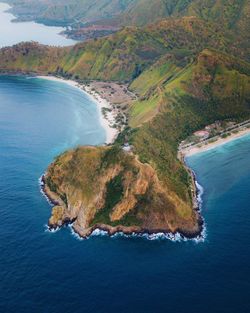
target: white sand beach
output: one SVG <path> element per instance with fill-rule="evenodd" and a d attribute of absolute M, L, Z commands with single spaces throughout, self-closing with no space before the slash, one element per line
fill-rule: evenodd
<path fill-rule="evenodd" d="M 240 130 L 236 133 L 232 133 L 227 137 L 225 138 L 219 137 L 216 141 L 208 143 L 202 143 L 186 148 L 181 150 L 182 155 L 185 157 L 189 156 L 206 151 L 212 149 L 216 147 L 227 143 L 243 136 L 250 134 L 250 128 L 242 128 L 242 130 Z"/>

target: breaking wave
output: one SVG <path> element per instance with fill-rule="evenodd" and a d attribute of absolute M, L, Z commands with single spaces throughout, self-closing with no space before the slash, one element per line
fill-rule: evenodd
<path fill-rule="evenodd" d="M 192 241 L 196 243 L 200 243 L 205 241 L 206 237 L 206 225 L 204 220 L 202 217 L 203 223 L 202 230 L 200 234 L 194 238 L 188 238 L 178 232 L 174 234 L 172 233 L 166 233 L 162 232 L 150 234 L 145 232 L 146 233 L 136 233 L 126 234 L 122 232 L 118 232 L 113 235 L 109 235 L 108 231 L 96 228 L 87 239 L 94 237 L 104 237 L 102 236 L 113 238 L 140 238 L 152 241 L 157 240 L 169 240 L 173 242 L 181 242 Z M 195 178 L 195 183 L 197 190 L 197 194 L 198 210 L 201 211 L 203 201 L 202 197 L 204 193 L 204 189 Z M 46 199 L 49 204 L 53 206 L 53 204 L 44 191 L 44 185 L 43 178 L 43 174 L 39 179 L 40 191 Z M 73 237 L 74 237 L 78 240 L 84 240 L 78 233 L 74 231 L 72 223 L 68 225 L 68 226 Z M 46 232 L 56 233 L 61 227 L 54 229 L 50 229 L 46 224 Z"/>

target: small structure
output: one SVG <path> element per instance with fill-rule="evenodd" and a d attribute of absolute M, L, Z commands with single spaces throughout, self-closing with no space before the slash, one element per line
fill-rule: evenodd
<path fill-rule="evenodd" d="M 210 133 L 208 132 L 210 131 L 204 130 L 200 130 L 202 131 L 198 131 L 194 133 L 195 136 L 201 138 L 201 139 L 205 139 L 209 138 Z"/>
<path fill-rule="evenodd" d="M 133 149 L 132 148 L 129 144 L 130 143 L 125 143 L 122 148 L 125 152 L 129 152 Z"/>

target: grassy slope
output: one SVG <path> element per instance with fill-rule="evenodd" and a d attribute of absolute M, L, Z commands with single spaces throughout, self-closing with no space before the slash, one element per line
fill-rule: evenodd
<path fill-rule="evenodd" d="M 194 131 L 216 120 L 232 118 L 241 120 L 250 116 L 250 64 L 224 53 L 230 52 L 236 55 L 245 51 L 232 45 L 231 41 L 225 38 L 218 29 L 197 18 L 188 18 L 164 20 L 144 29 L 132 27 L 123 30 L 107 38 L 67 48 L 51 48 L 34 43 L 18 45 L 14 47 L 0 50 L 0 70 L 5 71 L 15 70 L 48 73 L 55 73 L 65 76 L 83 79 L 97 79 L 125 81 L 131 82 L 131 88 L 139 94 L 139 100 L 130 108 L 130 125 L 134 129 L 129 136 L 141 161 L 150 163 L 157 173 L 165 189 L 175 193 L 177 198 L 189 204 L 188 209 L 178 212 L 184 216 L 191 209 L 190 178 L 186 170 L 177 158 L 177 148 L 179 142 Z M 155 194 L 151 193 L 147 198 L 146 212 L 144 216 L 148 215 L 155 206 L 160 208 L 159 201 L 155 203 Z M 72 172 L 72 179 L 76 178 L 78 174 L 78 170 Z M 110 211 L 110 201 L 106 208 Z M 108 218 L 105 212 L 104 219 Z M 213 51 L 211 47 L 218 49 Z"/>
<path fill-rule="evenodd" d="M 192 208 L 191 197 L 184 201 L 165 186 L 159 183 L 154 171 L 149 165 L 140 163 L 135 157 L 124 152 L 117 144 L 112 147 L 81 147 L 74 150 L 66 152 L 57 158 L 49 168 L 46 175 L 46 185 L 53 191 L 57 193 L 67 206 L 71 206 L 71 219 L 78 218 L 74 226 L 83 231 L 97 224 L 105 224 L 113 226 L 123 225 L 127 227 L 135 226 L 152 231 L 162 230 L 163 231 L 181 231 L 186 234 L 197 234 L 199 231 L 199 224 L 196 213 Z M 53 217 L 53 223 L 57 223 L 56 216 L 58 212 L 54 212 Z M 63 219 L 63 215 L 60 211 L 59 219 Z M 82 212 L 84 212 L 84 217 L 82 220 Z"/>
<path fill-rule="evenodd" d="M 139 100 L 132 105 L 131 113 L 130 125 L 134 127 L 140 126 L 143 123 L 152 118 L 153 115 L 159 111 L 162 104 L 171 101 L 172 97 L 185 96 L 195 96 L 199 99 L 204 99 L 211 96 L 208 92 L 210 87 L 214 86 L 213 92 L 217 97 L 222 98 L 226 95 L 231 96 L 238 92 L 238 88 L 246 96 L 248 91 L 244 77 L 238 75 L 237 69 L 245 70 L 247 75 L 249 75 L 249 63 L 243 61 L 239 61 L 235 58 L 225 54 L 219 54 L 218 52 L 210 50 L 205 50 L 198 58 L 198 62 L 193 62 L 186 64 L 183 60 L 179 60 L 168 57 L 157 62 L 136 79 L 133 82 L 130 87 L 141 96 Z M 212 69 L 207 68 L 208 64 L 204 64 L 203 58 L 211 59 L 211 65 Z M 236 70 L 230 70 L 227 68 L 228 64 L 234 64 Z M 201 85 L 208 80 L 207 85 Z M 210 82 L 211 77 L 214 79 Z M 208 72 L 210 69 L 211 73 Z"/>
<path fill-rule="evenodd" d="M 242 48 L 241 51 L 241 58 L 244 58 L 250 61 L 250 34 L 249 29 L 250 7 L 250 2 L 246 0 L 194 0 L 190 5 L 184 14 L 195 16 L 199 17 L 207 21 L 217 24 L 227 35 L 232 37 L 236 45 Z"/>
<path fill-rule="evenodd" d="M 205 49 L 195 61 L 179 70 L 172 79 L 160 81 L 157 90 L 160 90 L 159 94 L 152 93 L 148 99 L 134 104 L 131 109 L 130 125 L 134 128 L 141 125 L 149 116 L 154 114 L 155 107 L 149 112 L 149 107 L 152 107 L 152 100 L 161 112 L 154 119 L 146 123 L 135 132 L 133 136 L 133 143 L 142 161 L 152 164 L 158 171 L 160 179 L 166 182 L 180 196 L 185 198 L 185 191 L 189 183 L 182 166 L 176 157 L 177 153 L 178 142 L 184 139 L 193 132 L 217 120 L 232 119 L 244 119 L 250 116 L 250 67 L 248 63 L 242 62 L 230 56 L 211 50 Z M 132 84 L 138 88 L 143 83 L 139 78 Z M 140 110 L 138 114 L 138 106 Z"/>
<path fill-rule="evenodd" d="M 194 15 L 213 22 L 217 22 L 224 26 L 225 28 L 229 29 L 233 29 L 237 28 L 241 25 L 246 22 L 245 20 L 246 16 L 249 12 L 250 6 L 248 1 L 244 0 L 194 0 L 187 8 L 187 14 Z"/>
<path fill-rule="evenodd" d="M 154 0 L 156 1 L 148 0 L 137 0 L 133 6 L 130 6 L 122 16 L 122 22 L 126 25 L 132 25 L 143 26 L 148 24 L 153 23 L 161 19 L 172 16 L 177 16 L 177 15 L 181 16 L 183 12 L 193 0 Z"/>
<path fill-rule="evenodd" d="M 92 21 L 92 22 L 104 19 L 108 19 L 124 12 L 128 8 L 136 2 L 136 0 L 5 0 L 14 7 L 12 10 L 15 14 L 24 19 L 30 20 L 30 19 L 50 24 L 70 24 L 73 22 L 79 21 L 84 23 Z"/>
<path fill-rule="evenodd" d="M 122 26 L 126 25 L 143 26 L 156 22 L 163 18 L 172 17 L 194 16 L 217 25 L 218 29 L 232 39 L 236 45 L 242 47 L 242 58 L 248 58 L 249 62 L 250 49 L 249 44 L 250 40 L 249 33 L 250 1 L 246 0 L 150 0 L 55 0 L 4 0 L 14 5 L 13 11 L 16 15 L 28 20 L 32 19 L 51 24 L 65 24 L 79 22 L 101 23 L 101 24 Z"/>
<path fill-rule="evenodd" d="M 63 19 L 66 23 L 71 23 L 77 20 L 84 23 L 89 22 L 93 22 L 97 20 L 108 19 L 115 17 L 123 12 L 137 1 L 133 0 L 78 0 L 72 0 L 65 3 L 57 3 L 48 9 L 41 15 L 41 19 L 49 20 L 54 21 L 59 21 Z"/>
<path fill-rule="evenodd" d="M 74 77 L 85 80 L 92 79 L 124 81 L 131 81 L 152 64 L 167 53 L 171 53 L 177 58 L 194 57 L 207 46 L 213 47 L 225 51 L 239 54 L 238 48 L 229 41 L 216 29 L 202 21 L 196 18 L 189 17 L 175 20 L 165 20 L 144 29 L 134 27 L 126 28 L 115 34 L 106 38 L 77 45 L 71 48 L 49 48 L 32 43 L 18 45 L 11 48 L 0 50 L 0 68 L 8 70 L 37 71 L 46 73 L 50 72 L 55 73 L 69 77 Z"/>

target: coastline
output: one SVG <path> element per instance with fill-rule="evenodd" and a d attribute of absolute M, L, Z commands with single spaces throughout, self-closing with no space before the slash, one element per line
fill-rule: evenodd
<path fill-rule="evenodd" d="M 193 201 L 193 208 L 196 212 L 200 227 L 196 233 L 177 231 L 173 233 L 159 229 L 151 230 L 138 227 L 126 227 L 121 225 L 114 227 L 107 224 L 97 224 L 83 232 L 81 230 L 74 226 L 74 221 L 72 221 L 67 217 L 61 226 L 48 225 L 48 228 L 53 231 L 64 226 L 70 226 L 72 233 L 79 238 L 83 239 L 87 239 L 93 236 L 105 235 L 111 237 L 122 236 L 130 238 L 133 237 L 145 238 L 150 240 L 157 239 L 168 239 L 174 241 L 180 241 L 193 240 L 199 242 L 205 240 L 206 234 L 206 228 L 205 221 L 201 214 L 203 189 L 197 181 L 196 176 L 192 169 L 187 166 L 185 159 L 187 157 L 210 150 L 227 143 L 247 135 L 250 134 L 250 128 L 242 127 L 242 129 L 238 129 L 237 133 L 230 133 L 227 138 L 218 137 L 211 138 L 206 141 L 184 149 L 180 151 L 181 155 L 181 160 L 192 177 L 192 186 L 191 186 Z M 106 133 L 106 144 L 112 144 L 118 134 L 118 130 L 111 127 L 110 125 L 114 120 L 114 115 L 115 113 L 110 102 L 103 98 L 92 88 L 73 80 L 69 80 L 52 76 L 35 76 L 38 78 L 65 83 L 72 87 L 74 87 L 83 92 L 93 99 L 97 106 L 99 112 L 100 122 Z M 55 196 L 44 185 L 43 192 L 52 204 L 56 205 L 61 204 Z M 109 109 L 111 114 L 108 119 L 101 113 L 103 108 Z M 216 138 L 216 142 L 212 140 Z"/>
<path fill-rule="evenodd" d="M 96 103 L 98 111 L 100 124 L 102 126 L 106 133 L 106 139 L 105 144 L 112 144 L 115 140 L 119 133 L 119 132 L 116 128 L 112 127 L 112 123 L 113 125 L 115 121 L 115 113 L 112 109 L 112 107 L 111 103 L 101 97 L 97 92 L 93 90 L 89 87 L 85 85 L 73 80 L 69 80 L 52 76 L 39 75 L 34 77 L 36 77 L 36 78 L 48 80 L 56 82 L 65 83 L 70 86 L 76 88 L 82 92 L 90 98 Z M 107 109 L 109 110 L 106 114 L 106 116 L 103 115 L 102 111 L 103 109 Z"/>
<path fill-rule="evenodd" d="M 198 188 L 199 184 L 197 183 L 195 175 L 191 169 L 188 170 L 191 172 L 192 180 L 193 210 L 196 212 L 199 225 L 199 229 L 194 232 L 185 232 L 178 230 L 174 232 L 170 232 L 160 229 L 150 230 L 135 226 L 127 227 L 120 225 L 114 227 L 107 224 L 98 224 L 88 229 L 83 233 L 81 230 L 74 227 L 74 221 L 67 217 L 66 217 L 61 226 L 48 224 L 48 228 L 51 232 L 57 230 L 64 226 L 69 226 L 75 235 L 82 239 L 87 239 L 93 236 L 106 234 L 111 237 L 121 236 L 130 237 L 142 237 L 150 240 L 157 239 L 168 239 L 174 241 L 180 241 L 193 240 L 199 242 L 205 240 L 206 234 L 206 229 L 204 220 L 201 214 L 201 199 L 202 191 Z M 64 83 L 70 86 L 76 88 L 93 99 L 98 107 L 100 122 L 106 133 L 106 144 L 112 144 L 120 132 L 116 129 L 109 125 L 114 122 L 115 117 L 115 113 L 112 109 L 112 104 L 105 99 L 104 99 L 94 90 L 90 87 L 76 81 L 52 76 L 39 75 L 33 77 L 52 81 Z M 52 206 L 65 205 L 58 196 L 49 190 L 45 183 L 44 174 L 40 180 L 41 191 Z M 102 108 L 110 109 L 109 117 L 102 115 Z"/>
<path fill-rule="evenodd" d="M 241 130 L 240 130 L 236 133 L 230 134 L 228 137 L 224 138 L 219 137 L 216 141 L 204 144 L 204 143 L 197 144 L 193 146 L 186 148 L 180 150 L 179 152 L 182 156 L 183 158 L 187 157 L 204 152 L 218 147 L 219 146 L 226 144 L 230 142 L 238 139 L 245 136 L 250 134 L 250 128 L 245 128 Z"/>
<path fill-rule="evenodd" d="M 201 215 L 202 200 L 201 197 L 203 193 L 203 188 L 197 183 L 195 175 L 192 171 L 195 186 L 196 200 L 194 207 L 198 218 L 199 224 L 199 230 L 192 232 L 186 232 L 178 230 L 174 232 L 168 232 L 161 229 L 156 229 L 152 230 L 146 229 L 136 226 L 124 226 L 120 225 L 116 226 L 112 226 L 107 224 L 97 224 L 83 231 L 77 227 L 74 226 L 75 219 L 72 220 L 67 214 L 60 225 L 56 224 L 55 225 L 47 224 L 47 230 L 51 232 L 57 231 L 63 227 L 70 227 L 72 234 L 79 239 L 86 240 L 92 237 L 97 236 L 108 236 L 112 238 L 118 237 L 133 238 L 143 238 L 149 240 L 166 239 L 170 240 L 174 242 L 186 241 L 191 240 L 197 242 L 204 242 L 206 235 L 206 226 L 204 220 Z M 57 194 L 51 191 L 45 182 L 45 174 L 43 174 L 39 180 L 40 190 L 45 197 L 51 206 L 65 206 L 64 202 L 60 198 Z"/>

